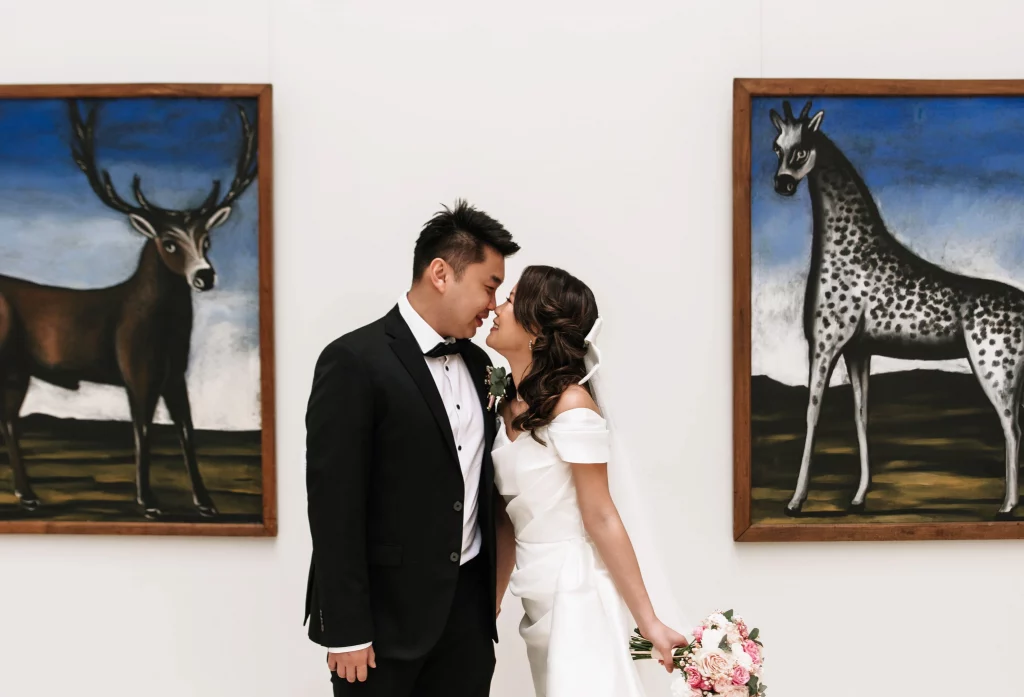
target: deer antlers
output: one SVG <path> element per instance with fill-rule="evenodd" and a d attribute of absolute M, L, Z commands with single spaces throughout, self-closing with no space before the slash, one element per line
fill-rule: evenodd
<path fill-rule="evenodd" d="M 139 201 L 141 208 L 129 204 L 117 194 L 107 170 L 97 171 L 93 138 L 97 112 L 93 109 L 89 114 L 87 121 L 83 122 L 75 100 L 69 100 L 69 109 L 73 132 L 72 149 L 72 156 L 77 166 L 85 173 L 92 188 L 103 203 L 112 208 L 124 213 L 138 212 L 145 209 L 144 197 Z M 136 176 L 133 180 L 133 190 L 138 200 L 141 196 L 139 176 Z"/>
<path fill-rule="evenodd" d="M 174 212 L 155 206 L 148 201 L 141 191 L 141 180 L 138 174 L 133 175 L 132 191 L 138 205 L 132 205 L 119 196 L 113 185 L 108 170 L 97 170 L 95 154 L 94 137 L 97 109 L 92 109 L 84 122 L 81 116 L 76 101 L 72 99 L 68 101 L 73 134 L 72 143 L 72 156 L 76 164 L 87 177 L 91 187 L 104 204 L 122 213 L 170 213 Z M 199 207 L 188 212 L 190 216 L 203 217 L 218 209 L 231 205 L 253 181 L 258 171 L 256 152 L 256 133 L 244 108 L 240 104 L 238 108 L 243 129 L 243 143 L 239 156 L 234 179 L 224 199 L 219 201 L 220 181 L 215 179 L 209 195 Z"/>
<path fill-rule="evenodd" d="M 242 124 L 243 136 L 243 143 L 236 168 L 236 173 L 233 181 L 224 199 L 217 203 L 220 187 L 220 180 L 215 180 L 210 194 L 197 210 L 197 214 L 201 216 L 211 213 L 215 210 L 231 205 L 252 182 L 258 171 L 256 152 L 256 133 L 244 108 L 239 106 L 239 113 Z"/>

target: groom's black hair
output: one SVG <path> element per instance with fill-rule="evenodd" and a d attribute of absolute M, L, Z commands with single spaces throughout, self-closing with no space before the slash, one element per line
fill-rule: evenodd
<path fill-rule="evenodd" d="M 504 257 L 514 255 L 520 248 L 511 235 L 497 220 L 459 199 L 452 210 L 446 206 L 425 224 L 415 244 L 413 267 L 413 282 L 417 281 L 434 258 L 443 258 L 453 269 L 458 279 L 469 264 L 483 262 L 485 254 L 484 247 L 489 245 Z"/>

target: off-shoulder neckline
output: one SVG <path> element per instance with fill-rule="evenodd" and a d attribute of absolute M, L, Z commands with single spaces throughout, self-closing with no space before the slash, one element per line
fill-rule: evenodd
<path fill-rule="evenodd" d="M 605 418 L 594 410 L 588 407 L 574 407 L 558 413 L 551 421 L 552 424 L 564 415 L 572 412 L 583 411 L 589 412 L 599 419 Z M 516 434 L 515 438 L 511 438 L 508 433 L 503 416 L 498 413 L 499 426 L 509 444 L 517 442 L 520 436 L 524 435 L 526 431 Z"/>

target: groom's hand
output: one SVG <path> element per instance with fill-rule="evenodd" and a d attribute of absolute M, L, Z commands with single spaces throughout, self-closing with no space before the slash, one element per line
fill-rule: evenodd
<path fill-rule="evenodd" d="M 336 653 L 328 653 L 328 665 L 331 671 L 336 673 L 340 678 L 345 679 L 350 683 L 358 682 L 365 682 L 368 672 L 367 667 L 376 668 L 374 652 L 372 646 L 365 649 L 350 652 Z"/>

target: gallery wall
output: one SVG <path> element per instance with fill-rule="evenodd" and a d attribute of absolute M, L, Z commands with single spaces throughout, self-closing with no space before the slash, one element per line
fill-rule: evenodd
<path fill-rule="evenodd" d="M 594 288 L 603 315 L 606 380 L 622 395 L 621 426 L 643 479 L 684 611 L 695 618 L 718 607 L 735 607 L 762 629 L 771 692 L 788 697 L 964 693 L 951 660 L 995 690 L 1016 684 L 1016 628 L 1024 619 L 1024 601 L 1015 590 L 1022 546 L 1013 542 L 733 544 L 732 540 L 731 339 L 731 81 L 734 76 L 991 78 L 1022 77 L 1021 10 L 1016 2 L 980 2 L 941 13 L 925 2 L 782 2 L 778 0 L 476 3 L 362 3 L 321 0 L 184 0 L 155 6 L 120 0 L 10 4 L 0 25 L 0 83 L 129 82 L 272 82 L 275 102 L 275 279 L 279 532 L 277 539 L 0 536 L 0 695 L 312 697 L 329 694 L 323 652 L 307 640 L 301 623 L 309 550 L 302 465 L 303 415 L 314 359 L 329 340 L 386 312 L 408 284 L 413 239 L 423 221 L 460 195 L 502 220 L 524 248 L 507 266 L 509 280 L 531 263 L 562 265 Z M 505 600 L 493 695 L 511 697 L 532 694 L 524 653 L 516 631 L 521 609 L 511 596 Z"/>

